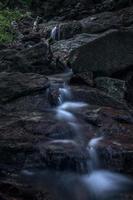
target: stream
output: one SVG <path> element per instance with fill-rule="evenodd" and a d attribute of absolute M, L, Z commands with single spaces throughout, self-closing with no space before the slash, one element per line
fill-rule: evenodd
<path fill-rule="evenodd" d="M 67 124 L 74 131 L 75 135 L 75 139 L 54 139 L 49 143 L 52 145 L 68 145 L 81 146 L 81 148 L 84 148 L 88 155 L 87 159 L 85 161 L 85 165 L 81 162 L 80 171 L 82 173 L 76 173 L 68 171 L 61 171 L 57 169 L 37 170 L 36 171 L 24 170 L 22 172 L 22 180 L 30 182 L 33 188 L 46 191 L 49 187 L 51 192 L 54 200 L 110 200 L 119 199 L 119 194 L 132 190 L 133 185 L 132 180 L 127 177 L 120 174 L 109 171 L 101 168 L 100 164 L 102 161 L 99 157 L 97 150 L 97 146 L 105 139 L 103 136 L 95 137 L 90 140 L 86 146 L 84 139 L 84 123 L 83 125 L 78 117 L 77 118 L 76 112 L 81 112 L 81 110 L 90 106 L 84 102 L 79 102 L 73 101 L 73 95 L 70 87 L 68 82 L 72 74 L 72 70 L 70 69 L 65 73 L 58 77 L 58 75 L 51 80 L 51 86 L 58 94 L 56 100 L 56 104 L 50 106 L 54 114 L 56 119 L 60 122 Z M 49 88 L 48 93 L 51 92 Z M 62 80 L 59 78 L 62 77 Z M 53 103 L 53 99 L 51 102 Z"/>

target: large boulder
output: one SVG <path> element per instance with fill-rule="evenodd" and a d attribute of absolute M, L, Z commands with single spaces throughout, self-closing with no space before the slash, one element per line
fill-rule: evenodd
<path fill-rule="evenodd" d="M 49 84 L 48 80 L 45 76 L 37 74 L 29 73 L 21 73 L 15 72 L 17 73 L 11 73 L 4 72 L 0 73 L 0 103 L 5 103 L 15 99 L 19 97 L 26 96 L 34 93 L 40 91 L 45 90 L 48 88 Z"/>
<path fill-rule="evenodd" d="M 4 71 L 11 72 L 33 73 L 44 74 L 52 74 L 55 72 L 62 72 L 61 67 L 58 68 L 55 63 L 52 55 L 48 48 L 48 45 L 45 43 L 41 42 L 39 43 L 29 47 L 25 48 L 24 47 L 20 49 L 14 48 L 4 48 L 4 49 L 0 51 L 0 72 Z"/>
<path fill-rule="evenodd" d="M 132 65 L 133 61 L 133 47 L 132 49 L 133 43 L 133 32 L 131 31 L 121 31 L 111 30 L 101 34 L 94 35 L 86 34 L 82 34 L 78 35 L 73 38 L 66 41 L 64 40 L 58 42 L 53 45 L 52 48 L 53 52 L 55 56 L 60 56 L 61 60 L 71 63 L 74 72 L 91 71 L 95 72 L 96 75 L 102 75 L 100 74 L 106 75 L 104 74 L 110 75 L 115 72 L 122 70 L 120 69 L 125 69 L 130 65 Z"/>

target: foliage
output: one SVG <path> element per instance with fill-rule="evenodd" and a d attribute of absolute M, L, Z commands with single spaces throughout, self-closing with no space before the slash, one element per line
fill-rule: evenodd
<path fill-rule="evenodd" d="M 12 21 L 17 20 L 19 20 L 23 15 L 23 14 L 16 10 L 14 11 L 6 9 L 7 10 L 4 10 L 0 11 L 0 43 L 4 43 L 11 42 L 13 39 L 13 35 L 10 30 L 10 26 Z"/>
<path fill-rule="evenodd" d="M 25 4 L 30 5 L 32 2 L 32 0 L 22 0 L 22 2 L 27 3 Z"/>

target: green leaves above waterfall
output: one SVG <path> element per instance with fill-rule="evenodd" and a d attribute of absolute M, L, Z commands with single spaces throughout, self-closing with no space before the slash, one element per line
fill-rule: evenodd
<path fill-rule="evenodd" d="M 15 20 L 18 20 L 24 15 L 19 12 L 21 11 L 14 10 L 14 11 L 6 9 L 7 10 L 4 10 L 0 11 L 0 43 L 7 43 L 12 41 L 13 39 L 13 35 L 11 31 L 11 22 Z"/>

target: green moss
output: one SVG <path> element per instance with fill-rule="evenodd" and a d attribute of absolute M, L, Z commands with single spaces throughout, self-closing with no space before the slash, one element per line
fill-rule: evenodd
<path fill-rule="evenodd" d="M 15 20 L 19 20 L 23 15 L 23 14 L 19 12 L 21 11 L 14 11 L 6 9 L 7 10 L 0 11 L 0 43 L 7 43 L 12 41 L 13 39 L 13 35 L 10 30 L 11 22 Z"/>

